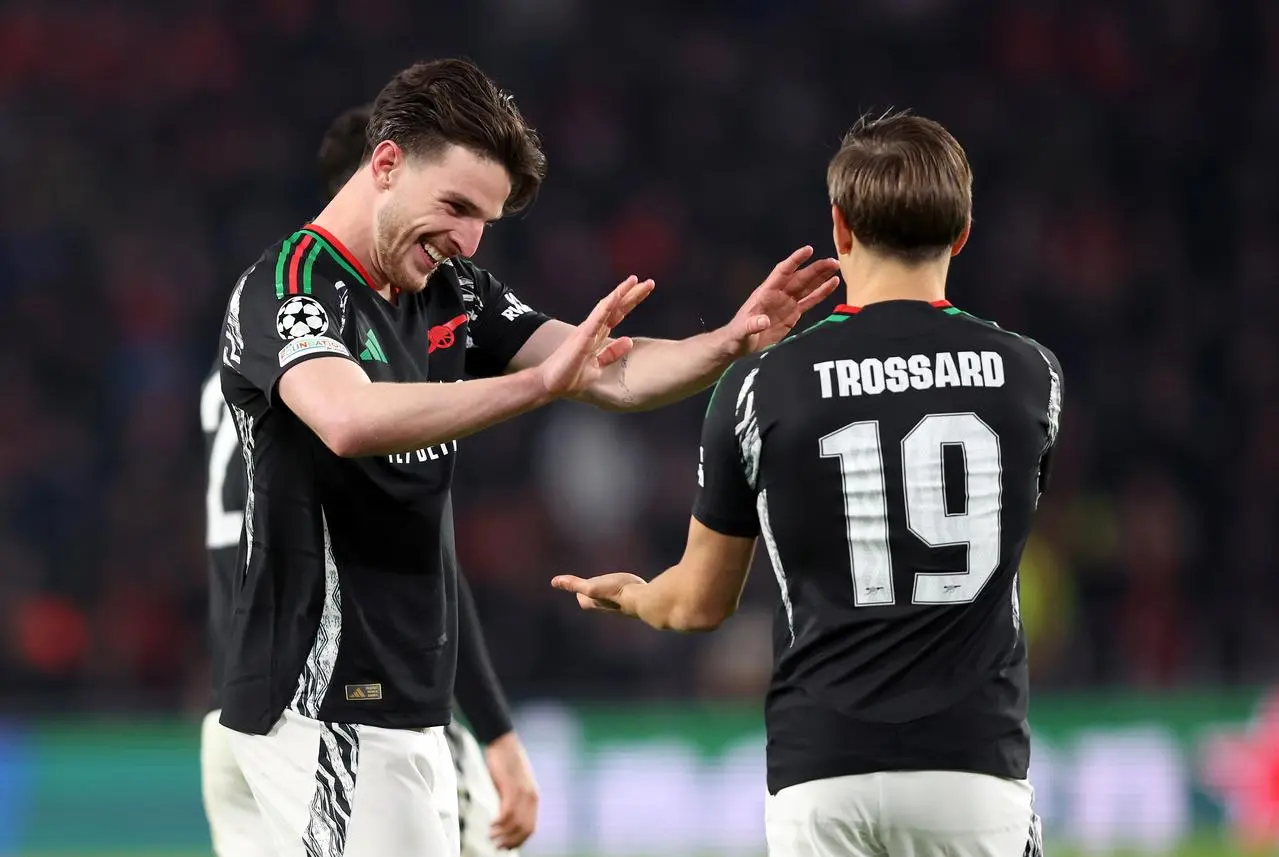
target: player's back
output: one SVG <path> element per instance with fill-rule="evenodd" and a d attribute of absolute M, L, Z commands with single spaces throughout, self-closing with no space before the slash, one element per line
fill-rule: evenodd
<path fill-rule="evenodd" d="M 1022 779 L 1028 762 L 1026 649 L 1017 609 L 1017 570 L 1055 435 L 1060 399 L 1060 370 L 1053 355 L 1036 344 L 942 303 L 891 300 L 860 309 L 841 306 L 832 317 L 733 371 L 744 372 L 737 392 L 738 436 L 747 472 L 758 492 L 761 530 L 782 591 L 775 640 L 777 661 L 768 703 L 770 790 L 815 778 L 888 770 L 949 768 Z"/>

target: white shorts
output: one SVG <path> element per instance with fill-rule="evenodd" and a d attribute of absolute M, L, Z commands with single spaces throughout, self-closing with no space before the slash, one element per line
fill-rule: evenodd
<path fill-rule="evenodd" d="M 462 857 L 518 857 L 518 850 L 499 850 L 491 839 L 490 828 L 498 813 L 500 800 L 489 772 L 483 752 L 477 741 L 469 731 L 455 721 L 445 729 L 457 773 Z"/>
<path fill-rule="evenodd" d="M 231 746 L 270 832 L 275 857 L 459 857 L 457 783 L 452 759 L 441 727 L 413 730 L 320 722 L 287 710 L 266 736 L 229 732 Z"/>
<path fill-rule="evenodd" d="M 201 727 L 201 774 L 203 803 L 210 829 L 214 854 L 218 857 L 271 857 L 272 852 L 269 833 L 246 780 L 230 749 L 229 738 L 231 731 L 219 723 L 220 710 L 206 714 Z"/>
<path fill-rule="evenodd" d="M 887 853 L 895 857 L 1042 857 L 1042 833 L 1033 806 L 1033 788 L 1025 780 L 1011 780 L 971 773 L 936 771 L 878 773 L 816 780 L 783 789 L 766 800 L 766 829 L 769 857 L 876 857 Z"/>

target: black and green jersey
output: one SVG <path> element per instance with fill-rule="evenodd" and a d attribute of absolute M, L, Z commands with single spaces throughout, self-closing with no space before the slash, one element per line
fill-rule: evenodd
<path fill-rule="evenodd" d="M 236 422 L 249 488 L 231 593 L 233 608 L 223 639 L 222 723 L 241 732 L 266 734 L 286 707 L 313 719 L 396 728 L 428 727 L 449 722 L 457 653 L 457 583 L 450 541 L 444 533 L 457 441 L 398 454 L 349 459 L 338 458 L 277 397 L 278 380 L 293 367 L 322 356 L 356 361 L 374 382 L 448 382 L 500 373 L 544 319 L 487 272 L 459 258 L 438 267 L 425 291 L 382 299 L 359 263 L 334 236 L 312 224 L 267 251 L 237 282 L 224 320 L 220 386 Z"/>
<path fill-rule="evenodd" d="M 957 770 L 1024 779 L 1029 760 L 1027 652 L 1018 609 L 1018 568 L 1056 442 L 1062 394 L 1062 371 L 1055 356 L 1040 345 L 963 313 L 944 302 L 890 301 L 859 308 L 841 305 L 826 321 L 730 368 L 713 394 L 704 424 L 695 517 L 721 534 L 763 538 L 781 592 L 775 620 L 775 669 L 766 705 L 770 791 L 811 780 L 888 770 Z"/>

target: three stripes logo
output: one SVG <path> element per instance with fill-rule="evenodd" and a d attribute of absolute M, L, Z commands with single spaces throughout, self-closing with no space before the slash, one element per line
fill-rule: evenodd
<path fill-rule="evenodd" d="M 374 331 L 369 330 L 364 337 L 363 348 L 359 355 L 361 361 L 370 362 L 379 362 L 385 364 L 389 362 Z"/>

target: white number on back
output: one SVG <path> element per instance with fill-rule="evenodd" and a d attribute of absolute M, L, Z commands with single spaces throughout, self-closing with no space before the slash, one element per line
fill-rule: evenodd
<path fill-rule="evenodd" d="M 238 545 L 244 516 L 243 510 L 226 510 L 222 503 L 227 472 L 233 456 L 239 453 L 239 443 L 232 414 L 223 399 L 219 377 L 215 374 L 206 383 L 202 391 L 200 411 L 203 432 L 213 436 L 207 479 L 206 508 L 206 547 L 211 550 Z"/>
<path fill-rule="evenodd" d="M 967 569 L 950 573 L 916 573 L 911 601 L 916 604 L 964 604 L 974 601 L 999 564 L 1001 547 L 1001 461 L 998 435 L 974 413 L 926 415 L 900 442 L 906 526 L 923 544 L 936 548 L 959 545 L 967 546 Z M 890 605 L 895 603 L 883 450 L 877 420 L 852 423 L 819 439 L 820 456 L 839 460 L 843 488 L 846 530 L 856 606 Z M 944 458 L 946 446 L 959 447 L 963 459 L 967 501 L 963 512 L 947 511 Z"/>

